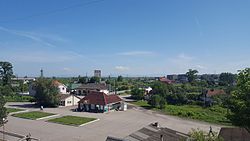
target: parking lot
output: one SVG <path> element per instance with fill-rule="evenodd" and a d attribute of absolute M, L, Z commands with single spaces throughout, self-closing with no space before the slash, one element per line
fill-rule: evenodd
<path fill-rule="evenodd" d="M 79 127 L 69 126 L 46 122 L 47 119 L 41 120 L 32 120 L 24 119 L 8 116 L 9 121 L 5 126 L 6 131 L 26 135 L 30 133 L 33 137 L 40 139 L 42 141 L 104 141 L 107 136 L 122 137 L 122 138 L 147 125 L 154 122 L 158 122 L 161 126 L 170 128 L 187 134 L 193 127 L 194 129 L 199 128 L 208 131 L 211 125 L 214 131 L 219 131 L 220 126 L 208 124 L 208 123 L 187 120 L 172 116 L 164 115 L 148 110 L 143 109 L 138 107 L 129 106 L 130 108 L 126 111 L 116 111 L 108 113 L 97 113 L 75 112 L 72 109 L 76 108 L 74 107 L 46 108 L 43 111 L 58 114 L 58 116 L 70 115 L 88 117 L 93 117 L 101 120 Z M 7 103 L 7 107 L 25 108 L 31 111 L 40 109 L 34 108 L 29 105 L 25 105 L 26 103 Z"/>

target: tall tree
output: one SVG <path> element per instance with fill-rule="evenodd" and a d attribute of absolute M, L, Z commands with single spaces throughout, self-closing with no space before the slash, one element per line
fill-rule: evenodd
<path fill-rule="evenodd" d="M 0 62 L 0 78 L 2 78 L 2 84 L 5 85 L 9 85 L 11 81 L 11 77 L 13 76 L 13 72 L 12 68 L 13 68 L 11 63 L 7 62 Z"/>
<path fill-rule="evenodd" d="M 142 100 L 144 97 L 144 90 L 143 89 L 135 88 L 131 90 L 131 95 L 134 99 L 138 100 Z"/>
<path fill-rule="evenodd" d="M 0 127 L 3 123 L 3 120 L 1 119 L 6 118 L 7 114 L 5 106 L 4 108 L 5 102 L 4 98 L 1 93 L 0 94 Z"/>
<path fill-rule="evenodd" d="M 96 77 L 94 76 L 90 78 L 89 82 L 92 83 L 98 83 L 102 80 L 98 77 Z"/>
<path fill-rule="evenodd" d="M 230 73 L 221 73 L 219 77 L 219 84 L 223 86 L 232 86 L 236 80 L 236 76 L 234 74 Z"/>
<path fill-rule="evenodd" d="M 120 74 L 117 79 L 118 82 L 122 82 L 123 80 L 123 78 Z"/>
<path fill-rule="evenodd" d="M 229 101 L 229 109 L 230 109 L 232 113 L 230 114 L 229 115 L 230 120 L 231 118 L 232 123 L 236 125 L 245 127 L 248 129 L 250 129 L 250 68 L 248 68 L 246 69 L 241 71 L 238 75 L 237 81 L 236 90 L 232 92 L 232 95 Z"/>
<path fill-rule="evenodd" d="M 196 70 L 189 69 L 189 70 L 186 74 L 188 78 L 188 80 L 191 84 L 192 83 L 196 80 L 198 71 Z"/>
<path fill-rule="evenodd" d="M 35 99 L 38 105 L 48 107 L 57 107 L 59 103 L 59 99 L 58 95 L 59 91 L 57 87 L 58 86 L 55 86 L 51 80 L 48 80 L 44 78 L 39 78 L 35 83 L 34 85 L 36 93 L 35 95 Z"/>

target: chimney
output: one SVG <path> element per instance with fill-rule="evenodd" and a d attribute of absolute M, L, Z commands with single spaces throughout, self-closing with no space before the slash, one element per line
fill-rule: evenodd
<path fill-rule="evenodd" d="M 160 136 L 161 140 L 162 141 L 164 141 L 163 136 L 163 135 Z"/>

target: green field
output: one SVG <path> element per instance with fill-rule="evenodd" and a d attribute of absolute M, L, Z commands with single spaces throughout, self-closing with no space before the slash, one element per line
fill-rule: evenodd
<path fill-rule="evenodd" d="M 56 114 L 43 112 L 37 111 L 32 111 L 34 112 L 30 112 L 20 113 L 12 115 L 12 116 L 22 118 L 35 120 L 41 118 L 53 115 L 54 115 Z"/>
<path fill-rule="evenodd" d="M 202 106 L 192 105 L 184 105 L 180 106 L 172 105 L 166 105 L 164 109 L 153 108 L 146 102 L 148 101 L 138 101 L 136 102 L 132 102 L 132 104 L 134 104 L 138 106 L 143 107 L 147 109 L 151 109 L 157 111 L 159 111 L 165 114 L 177 116 L 187 118 L 203 121 L 218 124 L 227 125 L 231 125 L 230 121 L 226 118 L 227 113 L 227 109 L 217 106 L 210 107 L 206 108 L 200 107 Z"/>
<path fill-rule="evenodd" d="M 11 108 L 7 108 L 7 113 L 11 113 L 15 112 L 24 111 L 23 109 Z"/>
<path fill-rule="evenodd" d="M 85 123 L 87 123 L 91 121 L 96 120 L 96 118 L 79 117 L 76 116 L 63 116 L 63 117 L 47 120 L 50 122 L 57 123 L 65 125 L 68 125 L 79 126 Z"/>

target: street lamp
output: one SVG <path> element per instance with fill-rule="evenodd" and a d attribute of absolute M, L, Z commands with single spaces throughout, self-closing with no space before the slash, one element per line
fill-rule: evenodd
<path fill-rule="evenodd" d="M 5 137 L 5 129 L 4 124 L 5 124 L 9 121 L 5 118 L 2 118 L 3 128 L 3 141 L 4 141 Z"/>

